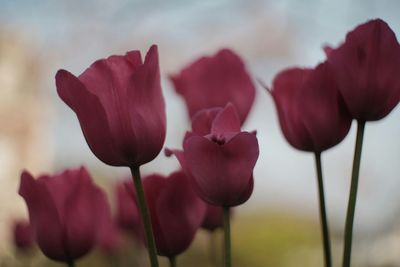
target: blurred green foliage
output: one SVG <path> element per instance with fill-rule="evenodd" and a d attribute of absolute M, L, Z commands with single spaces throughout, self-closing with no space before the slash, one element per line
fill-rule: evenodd
<path fill-rule="evenodd" d="M 320 246 L 320 234 L 318 221 L 302 217 L 279 212 L 265 211 L 266 212 L 248 215 L 238 213 L 233 217 L 232 228 L 233 252 L 234 257 L 233 262 L 235 267 L 261 267 L 322 266 L 322 252 Z M 182 255 L 178 257 L 178 266 L 193 267 L 205 267 L 222 266 L 222 230 L 216 230 L 213 244 L 210 233 L 200 230 L 190 248 Z M 77 267 L 89 267 L 93 266 L 100 267 L 123 267 L 148 266 L 146 252 L 131 240 L 117 253 L 113 255 L 107 255 L 99 251 L 95 251 L 76 263 Z M 40 266 L 45 267 L 56 267 L 65 265 L 50 261 L 43 256 L 39 250 L 22 255 L 20 252 L 14 259 L 10 258 L 4 261 L 1 266 L 30 267 Z M 161 267 L 168 266 L 168 260 L 160 258 Z"/>

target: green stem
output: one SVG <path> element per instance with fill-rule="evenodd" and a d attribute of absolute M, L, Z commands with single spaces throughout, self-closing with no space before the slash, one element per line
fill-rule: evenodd
<path fill-rule="evenodd" d="M 232 265 L 231 252 L 231 242 L 230 223 L 230 216 L 229 207 L 223 207 L 223 216 L 224 236 L 224 248 L 225 254 L 224 252 L 225 258 L 225 267 L 231 267 Z"/>
<path fill-rule="evenodd" d="M 169 257 L 169 261 L 170 267 L 176 267 L 177 265 L 176 257 L 174 255 L 173 257 Z"/>
<path fill-rule="evenodd" d="M 325 262 L 325 266 L 327 267 L 331 267 L 332 265 L 331 249 L 330 244 L 329 230 L 327 216 L 325 201 L 324 187 L 323 180 L 322 168 L 321 159 L 321 153 L 316 151 L 315 155 L 315 159 L 317 175 L 318 184 L 319 202 L 320 216 L 322 231 L 323 243 Z"/>
<path fill-rule="evenodd" d="M 353 163 L 350 192 L 349 197 L 346 220 L 345 229 L 345 234 L 343 258 L 343 267 L 350 267 L 351 259 L 352 237 L 354 217 L 355 211 L 358 183 L 361 157 L 363 138 L 365 125 L 365 121 L 357 121 L 357 134 L 355 148 Z"/>
<path fill-rule="evenodd" d="M 67 265 L 69 267 L 75 267 L 75 264 L 73 260 L 68 260 Z"/>
<path fill-rule="evenodd" d="M 133 180 L 135 187 L 137 196 L 138 204 L 142 220 L 148 249 L 149 259 L 150 259 L 151 267 L 159 267 L 158 262 L 154 237 L 152 229 L 151 221 L 149 211 L 146 200 L 141 179 L 140 171 L 139 167 L 132 167 L 130 168 L 132 175 Z"/>

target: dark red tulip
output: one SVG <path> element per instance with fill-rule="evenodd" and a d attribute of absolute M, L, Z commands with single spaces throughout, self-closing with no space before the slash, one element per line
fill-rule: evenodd
<path fill-rule="evenodd" d="M 362 121 L 372 121 L 381 119 L 387 115 L 398 103 L 400 99 L 400 81 L 399 77 L 400 61 L 400 46 L 394 33 L 386 23 L 378 18 L 358 26 L 352 31 L 347 34 L 345 42 L 337 48 L 332 50 L 329 54 L 328 61 L 333 70 L 342 95 L 349 111 L 354 119 Z"/>
<path fill-rule="evenodd" d="M 314 69 L 309 69 L 293 68 L 280 72 L 274 79 L 271 93 L 275 102 L 282 131 L 286 139 L 293 147 L 304 151 L 321 152 L 341 142 L 347 134 L 351 125 L 351 118 L 347 111 L 336 84 L 331 71 L 327 63 L 322 63 Z"/>
<path fill-rule="evenodd" d="M 57 92 L 63 101 L 76 113 L 86 140 L 93 153 L 104 163 L 114 166 L 139 166 L 152 160 L 156 157 L 162 148 L 166 132 L 166 125 L 165 106 L 160 83 L 160 75 L 157 48 L 154 44 L 147 54 L 143 63 L 139 51 L 132 51 L 123 56 L 112 56 L 106 59 L 99 60 L 94 63 L 78 77 L 64 70 L 59 70 L 56 75 Z"/>
<path fill-rule="evenodd" d="M 100 233 L 100 236 L 98 240 L 98 245 L 102 252 L 106 254 L 112 255 L 114 254 L 121 248 L 122 244 L 121 234 L 119 230 L 117 225 L 115 225 L 111 222 L 104 225 Z"/>
<path fill-rule="evenodd" d="M 116 213 L 116 219 L 120 228 L 137 234 L 140 226 L 140 221 L 139 212 L 136 204 L 134 200 L 135 192 L 133 182 L 130 180 L 125 180 L 116 185 L 116 195 L 117 199 L 116 202 L 117 206 Z"/>
<path fill-rule="evenodd" d="M 201 227 L 207 230 L 212 232 L 218 228 L 224 227 L 223 226 L 223 211 L 222 207 L 208 204 L 207 207 L 206 214 L 205 216 Z"/>
<path fill-rule="evenodd" d="M 178 74 L 171 76 L 171 81 L 173 82 L 176 92 L 181 95 L 185 100 L 190 117 L 194 116 L 199 110 L 217 107 L 223 107 L 231 101 L 237 109 L 241 122 L 244 122 L 253 104 L 255 97 L 255 87 L 251 78 L 246 69 L 242 59 L 231 50 L 227 49 L 222 49 L 216 55 L 209 57 L 202 57 L 186 67 Z"/>
<path fill-rule="evenodd" d="M 158 254 L 164 256 L 173 257 L 181 253 L 188 248 L 203 220 L 205 214 L 206 206 L 204 202 L 196 195 L 192 188 L 189 180 L 183 171 L 177 171 L 166 177 L 158 175 L 150 175 L 143 179 L 143 184 L 151 215 L 152 223 Z"/>
<path fill-rule="evenodd" d="M 203 200 L 211 204 L 221 206 L 234 206 L 244 203 L 250 196 L 253 189 L 253 180 L 252 173 L 259 154 L 258 143 L 255 134 L 240 131 L 240 121 L 233 105 L 229 104 L 215 115 L 211 124 L 210 134 L 204 135 L 200 135 L 195 132 L 187 135 L 183 145 L 183 152 L 176 150 L 168 150 L 167 152 L 174 153 L 191 179 L 195 190 Z"/>
<path fill-rule="evenodd" d="M 25 250 L 31 248 L 34 244 L 34 240 L 31 225 L 26 221 L 21 220 L 15 222 L 13 231 L 14 233 L 14 241 L 15 245 L 18 249 Z"/>
<path fill-rule="evenodd" d="M 94 185 L 88 173 L 84 167 L 72 170 L 67 170 L 59 174 L 52 176 L 44 175 L 35 180 L 28 172 L 24 171 L 21 176 L 21 181 L 19 193 L 25 200 L 28 207 L 29 215 L 33 233 L 40 248 L 46 256 L 54 260 L 68 262 L 72 261 L 81 257 L 91 250 L 94 245 L 96 245 L 105 224 L 111 220 L 110 209 L 104 193 L 98 187 Z"/>

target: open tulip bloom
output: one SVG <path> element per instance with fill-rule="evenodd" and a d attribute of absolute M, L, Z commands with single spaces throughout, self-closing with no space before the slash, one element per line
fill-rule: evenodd
<path fill-rule="evenodd" d="M 243 132 L 240 129 L 240 120 L 233 105 L 229 103 L 224 109 L 216 108 L 200 111 L 192 118 L 192 132 L 186 134 L 183 144 L 183 151 L 175 150 L 166 150 L 167 154 L 175 154 L 179 161 L 183 169 L 191 179 L 194 189 L 203 200 L 211 204 L 223 207 L 223 211 L 225 236 L 225 246 L 226 266 L 231 266 L 230 251 L 230 241 L 229 208 L 243 203 L 248 200 L 253 190 L 253 172 L 259 153 L 258 142 L 255 133 Z"/>
<path fill-rule="evenodd" d="M 132 51 L 123 56 L 112 56 L 106 59 L 98 60 L 77 77 L 65 70 L 59 70 L 56 75 L 56 81 L 57 91 L 62 100 L 76 113 L 86 140 L 93 153 L 103 162 L 112 166 L 126 166 L 130 168 L 137 192 L 141 217 L 144 222 L 145 231 L 149 247 L 149 256 L 152 267 L 158 267 L 155 244 L 140 176 L 140 166 L 153 160 L 160 152 L 164 143 L 166 131 L 166 125 L 165 104 L 161 89 L 160 76 L 157 46 L 153 45 L 149 50 L 143 63 L 139 51 Z"/>

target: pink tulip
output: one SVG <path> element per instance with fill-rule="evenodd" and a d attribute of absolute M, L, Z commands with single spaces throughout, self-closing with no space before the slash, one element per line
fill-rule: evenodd
<path fill-rule="evenodd" d="M 24 199 L 27 205 L 33 233 L 40 248 L 46 256 L 56 261 L 71 262 L 83 256 L 90 251 L 97 242 L 104 228 L 111 220 L 110 209 L 104 193 L 93 183 L 89 174 L 84 167 L 78 169 L 68 170 L 52 176 L 44 175 L 35 180 L 27 171 L 22 172 L 19 193 Z"/>
<path fill-rule="evenodd" d="M 198 229 L 203 221 L 206 209 L 205 203 L 196 195 L 191 186 L 190 182 L 184 172 L 178 170 L 167 177 L 154 174 L 144 178 L 143 184 L 151 215 L 152 223 L 158 254 L 163 256 L 174 257 L 187 249 L 191 243 Z"/>
<path fill-rule="evenodd" d="M 183 151 L 166 149 L 166 155 L 174 154 L 179 161 L 183 169 L 190 177 L 195 190 L 203 200 L 213 205 L 230 207 L 241 204 L 248 200 L 253 190 L 253 178 L 252 173 L 259 154 L 258 143 L 256 136 L 252 133 L 240 131 L 240 121 L 233 105 L 229 104 L 223 109 L 214 109 L 201 111 L 193 117 L 192 126 L 194 131 L 186 135 L 183 145 Z M 209 127 L 209 133 L 207 134 L 207 127 Z"/>
<path fill-rule="evenodd" d="M 57 91 L 62 100 L 75 112 L 79 120 L 83 133 L 92 152 L 104 163 L 114 166 L 122 166 L 137 167 L 154 159 L 162 149 L 166 132 L 166 125 L 165 106 L 160 83 L 160 75 L 157 48 L 154 44 L 147 54 L 143 63 L 139 51 L 132 51 L 123 56 L 112 56 L 106 59 L 98 60 L 77 77 L 65 70 L 58 70 L 56 77 Z"/>
<path fill-rule="evenodd" d="M 347 134 L 351 125 L 351 118 L 347 111 L 331 71 L 327 63 L 323 63 L 318 65 L 315 69 L 308 69 L 294 68 L 285 70 L 279 73 L 274 79 L 271 93 L 274 99 L 277 108 L 279 120 L 283 134 L 287 140 L 293 147 L 304 151 L 321 152 L 341 142 Z"/>
<path fill-rule="evenodd" d="M 178 74 L 171 76 L 171 81 L 173 82 L 176 92 L 184 98 L 190 117 L 194 116 L 199 110 L 217 107 L 223 107 L 230 102 L 236 107 L 241 122 L 244 122 L 253 104 L 255 97 L 255 87 L 251 78 L 247 71 L 241 58 L 232 51 L 228 49 L 222 49 L 216 55 L 209 57 L 202 57 L 186 67 Z"/>
<path fill-rule="evenodd" d="M 335 75 L 341 93 L 348 109 L 354 119 L 362 121 L 372 121 L 381 119 L 390 113 L 398 103 L 400 99 L 400 81 L 399 77 L 400 61 L 400 46 L 396 38 L 395 34 L 385 22 L 379 19 L 375 19 L 358 26 L 352 31 L 347 34 L 345 42 L 329 53 L 328 61 Z"/>

